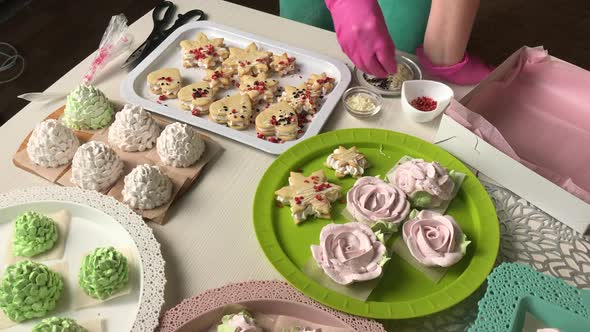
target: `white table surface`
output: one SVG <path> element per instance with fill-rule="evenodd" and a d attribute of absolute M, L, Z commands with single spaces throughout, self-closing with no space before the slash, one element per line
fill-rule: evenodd
<path fill-rule="evenodd" d="M 266 259 L 256 240 L 252 222 L 252 202 L 259 179 L 275 157 L 234 141 L 212 134 L 225 150 L 221 156 L 202 173 L 194 186 L 171 207 L 169 222 L 165 225 L 150 224 L 161 244 L 166 264 L 167 285 L 165 310 L 177 304 L 183 299 L 197 294 L 207 289 L 221 286 L 228 283 L 254 279 L 282 279 Z M 177 0 L 178 14 L 197 8 L 204 11 L 210 20 L 290 44 L 297 47 L 308 49 L 350 62 L 340 48 L 334 33 L 226 2 L 214 0 Z M 66 101 L 62 100 L 44 104 L 30 103 L 0 128 L 0 175 L 1 191 L 49 184 L 45 180 L 15 167 L 11 160 L 20 143 L 34 126 Z M 354 118 L 338 105 L 323 131 L 346 128 L 365 127 L 382 128 L 406 133 L 431 141 L 438 125 L 438 120 L 428 124 L 415 124 L 402 114 L 399 99 L 386 99 L 381 114 L 368 120 Z M 127 73 L 118 68 L 128 53 L 107 66 L 94 82 L 115 104 L 125 104 L 119 93 L 120 83 Z M 89 56 L 49 87 L 46 91 L 65 92 L 73 90 L 80 82 L 93 57 Z M 134 37 L 133 50 L 143 42 L 152 29 L 151 11 L 130 26 L 130 31 Z M 454 88 L 456 96 L 461 98 L 470 88 Z"/>

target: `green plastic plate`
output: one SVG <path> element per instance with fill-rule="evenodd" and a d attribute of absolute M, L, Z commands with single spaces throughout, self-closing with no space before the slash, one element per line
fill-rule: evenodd
<path fill-rule="evenodd" d="M 330 307 L 359 316 L 384 319 L 401 319 L 423 316 L 443 310 L 465 299 L 482 284 L 493 267 L 499 247 L 499 227 L 495 209 L 486 191 L 473 173 L 451 154 L 432 144 L 411 136 L 391 131 L 374 129 L 347 129 L 324 133 L 308 139 L 292 147 L 279 156 L 268 169 L 259 183 L 254 202 L 254 226 L 257 238 L 266 256 L 282 276 L 295 287 L 308 296 Z M 335 203 L 332 210 L 333 220 L 310 219 L 297 226 L 292 220 L 288 206 L 280 208 L 276 204 L 274 191 L 288 184 L 289 171 L 303 171 L 306 175 L 318 169 L 324 169 L 329 181 L 343 186 L 343 195 L 355 182 L 353 178 L 337 179 L 333 171 L 322 165 L 327 157 L 338 145 L 355 146 L 366 156 L 372 166 L 365 175 L 383 175 L 404 155 L 436 161 L 447 167 L 467 174 L 461 189 L 446 212 L 455 218 L 471 241 L 467 254 L 460 262 L 448 269 L 447 273 L 438 283 L 434 283 L 423 274 L 395 255 L 387 264 L 380 282 L 366 302 L 337 293 L 318 284 L 301 271 L 311 256 L 310 245 L 319 243 L 319 234 L 323 226 L 332 222 L 341 223 L 349 222 L 339 213 L 345 208 L 345 199 Z"/>

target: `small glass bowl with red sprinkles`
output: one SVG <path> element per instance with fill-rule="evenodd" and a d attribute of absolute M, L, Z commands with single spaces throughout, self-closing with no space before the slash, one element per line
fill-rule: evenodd
<path fill-rule="evenodd" d="M 415 121 L 420 123 L 427 122 L 434 120 L 446 109 L 454 95 L 453 90 L 448 86 L 440 82 L 427 80 L 411 80 L 404 82 L 402 86 L 401 97 L 402 108 L 405 114 Z"/>

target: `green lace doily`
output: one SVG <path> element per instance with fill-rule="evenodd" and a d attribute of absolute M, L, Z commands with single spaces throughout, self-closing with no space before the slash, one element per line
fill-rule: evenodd
<path fill-rule="evenodd" d="M 485 296 L 478 303 L 479 309 L 477 319 L 468 331 L 477 332 L 522 331 L 525 315 L 528 311 L 549 326 L 564 331 L 590 331 L 590 291 L 581 290 L 567 284 L 561 279 L 552 277 L 541 273 L 526 265 L 515 263 L 502 263 L 487 278 L 488 284 Z"/>

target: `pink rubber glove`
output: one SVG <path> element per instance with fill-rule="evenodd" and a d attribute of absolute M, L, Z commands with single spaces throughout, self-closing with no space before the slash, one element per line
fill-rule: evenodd
<path fill-rule="evenodd" d="M 337 37 L 342 49 L 356 66 L 364 72 L 381 78 L 396 73 L 397 67 L 395 56 L 395 46 L 389 33 L 381 10 L 377 0 L 324 0 L 331 13 Z"/>
<path fill-rule="evenodd" d="M 461 61 L 456 64 L 447 66 L 435 66 L 427 57 L 422 46 L 421 46 L 416 49 L 416 54 L 423 70 L 431 76 L 435 76 L 448 82 L 459 85 L 472 85 L 477 84 L 488 76 L 492 72 L 494 68 L 483 63 L 479 58 L 471 56 L 471 57 L 466 53 Z"/>

